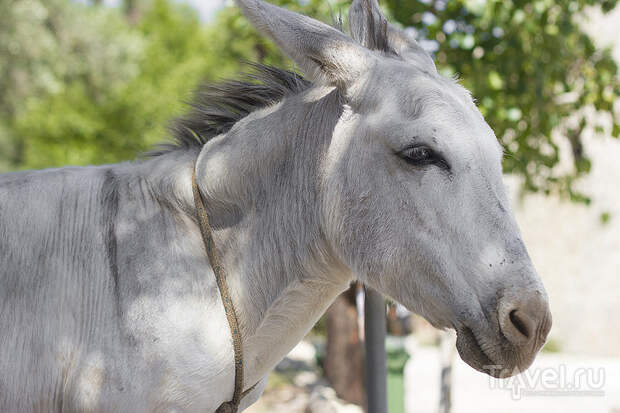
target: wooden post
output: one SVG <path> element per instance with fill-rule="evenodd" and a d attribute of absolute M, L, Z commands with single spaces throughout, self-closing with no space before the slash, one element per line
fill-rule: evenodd
<path fill-rule="evenodd" d="M 366 286 L 365 295 L 365 304 L 364 308 L 365 320 L 366 378 L 366 386 L 368 413 L 388 413 L 387 398 L 387 376 L 385 343 L 386 331 L 386 320 L 385 301 L 382 295 Z"/>
<path fill-rule="evenodd" d="M 356 304 L 357 285 L 353 284 L 347 291 L 340 295 L 328 309 L 326 318 L 327 336 L 326 351 L 323 365 L 325 376 L 340 398 L 350 403 L 356 404 L 365 408 L 366 404 L 366 399 L 364 379 L 364 349 L 361 341 L 358 323 L 358 310 Z"/>
<path fill-rule="evenodd" d="M 439 413 L 450 413 L 452 405 L 452 374 L 453 362 L 455 354 L 456 338 L 454 334 L 449 332 L 442 332 L 440 336 L 441 368 L 441 377 L 440 398 Z"/>

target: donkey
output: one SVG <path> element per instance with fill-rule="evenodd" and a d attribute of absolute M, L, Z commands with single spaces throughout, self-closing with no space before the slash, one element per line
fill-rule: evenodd
<path fill-rule="evenodd" d="M 552 326 L 547 295 L 524 246 L 502 183 L 502 149 L 467 92 L 453 80 L 439 75 L 431 58 L 404 32 L 386 22 L 375 0 L 356 0 L 350 10 L 351 36 L 317 21 L 258 0 L 236 0 L 244 15 L 291 57 L 311 81 L 277 68 L 258 66 L 250 79 L 201 89 L 188 115 L 175 123 L 175 141 L 148 158 L 124 164 L 12 173 L 0 176 L 0 410 L 4 412 L 212 412 L 232 397 L 234 376 L 233 347 L 222 302 L 202 240 L 192 196 L 193 173 L 211 221 L 217 251 L 227 271 L 232 300 L 237 310 L 245 364 L 246 389 L 259 382 L 241 402 L 240 412 L 260 397 L 270 370 L 300 341 L 328 306 L 355 278 L 397 301 L 438 327 L 456 329 L 459 355 L 473 368 L 501 378 L 528 368 Z"/>

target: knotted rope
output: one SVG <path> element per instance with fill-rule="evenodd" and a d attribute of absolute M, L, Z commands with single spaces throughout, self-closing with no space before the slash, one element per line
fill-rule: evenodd
<path fill-rule="evenodd" d="M 220 405 L 215 413 L 237 413 L 240 401 L 245 396 L 255 388 L 256 384 L 244 392 L 244 376 L 242 346 L 241 337 L 235 308 L 231 298 L 226 278 L 226 274 L 216 250 L 211 228 L 202 197 L 199 190 L 196 179 L 196 165 L 194 165 L 192 180 L 192 184 L 193 196 L 199 224 L 206 252 L 214 273 L 228 322 L 233 341 L 235 370 L 234 392 L 231 400 Z"/>

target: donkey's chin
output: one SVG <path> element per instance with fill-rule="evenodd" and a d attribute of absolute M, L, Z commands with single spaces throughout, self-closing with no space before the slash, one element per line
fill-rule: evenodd
<path fill-rule="evenodd" d="M 513 347 L 500 344 L 496 345 L 486 345 L 482 344 L 471 329 L 467 327 L 457 328 L 457 341 L 456 346 L 460 356 L 467 364 L 476 370 L 497 378 L 505 378 L 513 376 L 527 369 L 533 363 L 537 350 L 526 355 L 516 349 L 505 347 Z"/>

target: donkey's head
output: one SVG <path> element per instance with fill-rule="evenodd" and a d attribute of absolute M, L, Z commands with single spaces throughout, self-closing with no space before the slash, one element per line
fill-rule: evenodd
<path fill-rule="evenodd" d="M 552 323 L 545 290 L 531 262 L 512 214 L 502 181 L 502 148 L 465 89 L 452 80 L 439 76 L 431 58 L 406 33 L 387 23 L 375 0 L 356 0 L 351 8 L 349 19 L 352 37 L 317 21 L 257 0 L 237 0 L 238 5 L 253 23 L 272 38 L 311 78 L 339 89 L 345 106 L 322 164 L 321 188 L 323 230 L 337 255 L 361 280 L 420 314 L 437 327 L 455 329 L 458 335 L 457 346 L 461 357 L 474 368 L 496 376 L 505 376 L 528 367 L 543 344 Z"/>

